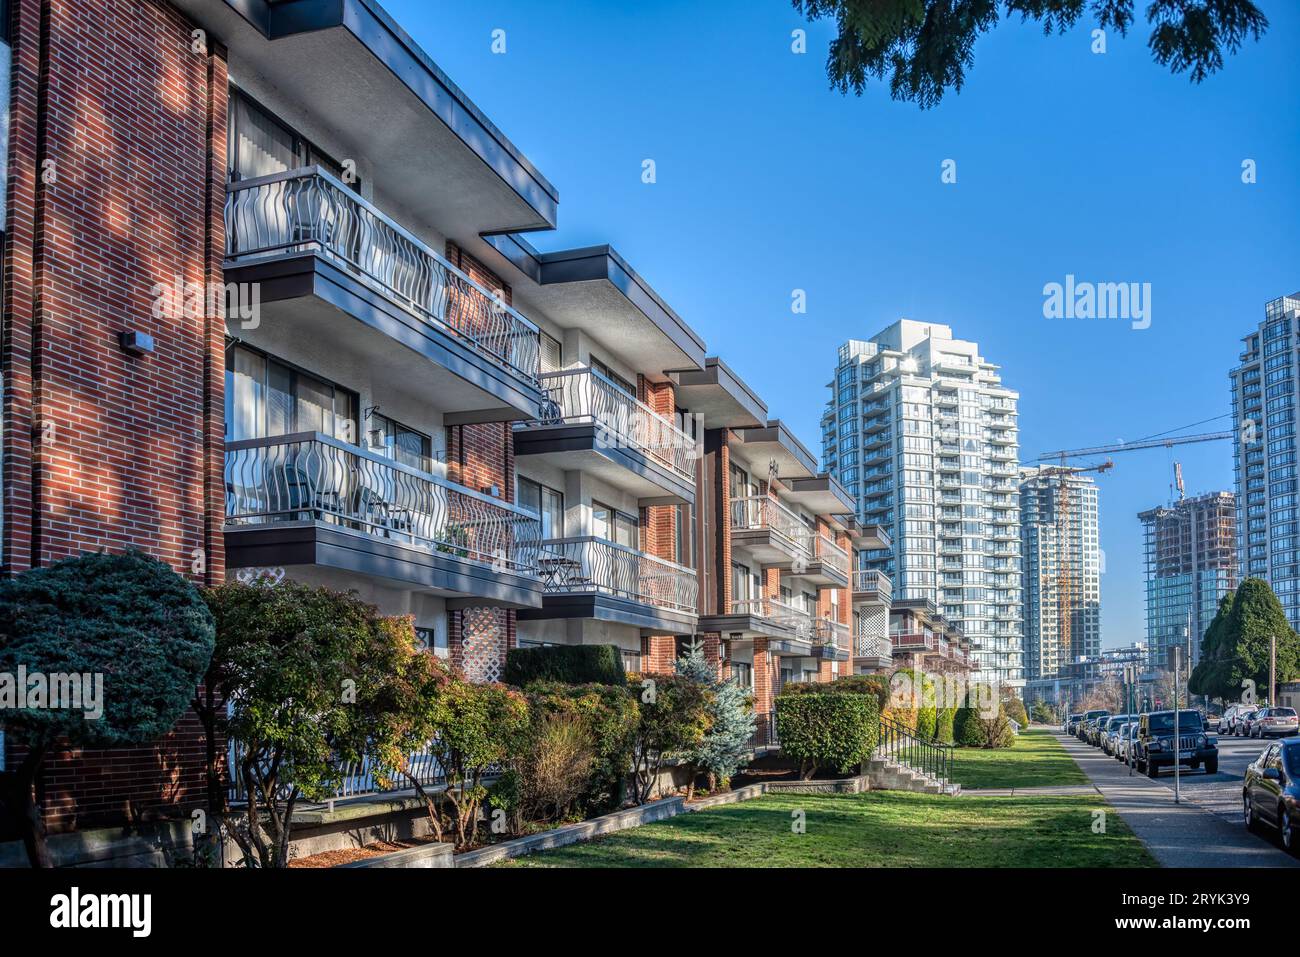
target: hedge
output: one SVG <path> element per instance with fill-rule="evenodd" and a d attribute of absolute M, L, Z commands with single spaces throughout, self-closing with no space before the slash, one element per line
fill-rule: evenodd
<path fill-rule="evenodd" d="M 800 761 L 802 778 L 809 779 L 817 768 L 829 767 L 840 773 L 855 772 L 876 748 L 879 732 L 879 709 L 874 694 L 816 693 L 801 690 L 791 694 L 783 692 L 775 700 L 778 736 L 782 754 Z"/>
<path fill-rule="evenodd" d="M 531 648 L 516 648 L 508 650 L 503 682 L 523 689 L 539 680 L 574 685 L 595 684 L 626 686 L 626 679 L 620 650 L 615 645 L 557 645 Z"/>
<path fill-rule="evenodd" d="M 937 711 L 937 721 L 935 737 L 941 743 L 950 744 L 954 743 L 955 735 L 955 719 L 957 708 L 944 708 Z"/>

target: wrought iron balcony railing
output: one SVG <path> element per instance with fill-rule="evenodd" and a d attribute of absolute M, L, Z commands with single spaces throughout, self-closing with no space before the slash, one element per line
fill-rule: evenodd
<path fill-rule="evenodd" d="M 298 521 L 326 521 L 352 530 L 516 572 L 536 575 L 541 525 L 537 514 L 322 434 L 307 432 L 227 443 L 225 456 L 226 520 L 229 526 L 255 526 Z"/>
<path fill-rule="evenodd" d="M 581 423 L 594 423 L 599 431 L 598 440 L 610 447 L 629 447 L 648 453 L 680 477 L 693 482 L 695 475 L 694 463 L 699 457 L 696 440 L 596 370 L 584 367 L 542 375 L 541 380 L 546 396 L 542 425 Z"/>
<path fill-rule="evenodd" d="M 780 534 L 799 552 L 811 560 L 814 553 L 813 532 L 795 513 L 771 496 L 750 496 L 731 500 L 731 527 L 733 531 L 745 531 L 768 530 Z"/>
<path fill-rule="evenodd" d="M 545 591 L 551 594 L 596 593 L 607 594 L 664 609 L 694 614 L 698 609 L 698 580 L 695 570 L 616 543 L 593 537 L 543 540 L 539 562 Z"/>
<path fill-rule="evenodd" d="M 540 339 L 538 327 L 445 260 L 442 256 L 320 167 L 309 167 L 228 184 L 225 211 L 227 259 L 237 263 L 308 250 L 327 258 L 343 269 L 366 280 L 425 323 L 465 341 L 479 353 L 537 385 Z"/>

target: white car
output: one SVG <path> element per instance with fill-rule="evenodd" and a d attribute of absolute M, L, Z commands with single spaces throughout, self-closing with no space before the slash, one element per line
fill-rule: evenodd
<path fill-rule="evenodd" d="M 1251 738 L 1288 737 L 1300 733 L 1300 720 L 1295 709 L 1287 707 L 1269 707 L 1260 710 L 1253 718 L 1250 725 L 1250 734 Z"/>

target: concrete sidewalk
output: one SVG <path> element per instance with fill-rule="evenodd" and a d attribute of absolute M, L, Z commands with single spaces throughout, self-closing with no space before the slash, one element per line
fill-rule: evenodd
<path fill-rule="evenodd" d="M 1164 867 L 1204 868 L 1278 867 L 1300 867 L 1300 861 L 1269 842 L 1267 833 L 1250 834 L 1241 823 L 1235 825 L 1184 799 L 1182 804 L 1174 804 L 1173 788 L 1135 772 L 1131 777 L 1127 766 L 1068 735 L 1056 733 L 1058 739 L 1101 794 Z"/>

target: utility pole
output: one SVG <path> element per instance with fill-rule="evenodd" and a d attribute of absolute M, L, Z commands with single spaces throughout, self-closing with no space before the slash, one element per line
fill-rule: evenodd
<path fill-rule="evenodd" d="M 1178 687 L 1180 671 L 1181 648 L 1176 645 L 1173 652 L 1174 678 L 1174 728 L 1173 759 L 1175 787 L 1174 791 L 1176 804 L 1180 803 L 1180 764 L 1181 746 L 1179 712 Z"/>
<path fill-rule="evenodd" d="M 1269 691 L 1269 699 L 1268 703 L 1270 707 L 1276 705 L 1276 635 L 1270 635 L 1270 668 Z"/>

